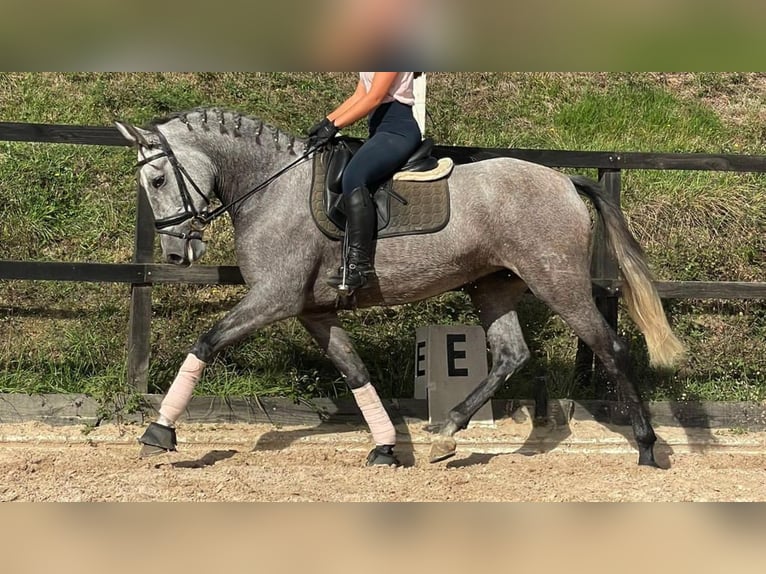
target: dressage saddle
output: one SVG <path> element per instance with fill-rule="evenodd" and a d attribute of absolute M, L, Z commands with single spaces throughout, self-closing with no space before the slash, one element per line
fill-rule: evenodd
<path fill-rule="evenodd" d="M 342 187 L 342 180 L 345 169 L 353 156 L 366 140 L 344 136 L 335 139 L 325 151 L 324 161 L 326 168 L 324 191 L 324 206 L 326 215 L 331 222 L 341 229 L 345 228 L 345 215 L 341 209 Z M 390 221 L 390 203 L 392 198 L 403 205 L 408 205 L 408 200 L 394 190 L 394 176 L 371 192 L 378 215 L 378 231 L 385 229 Z M 434 140 L 426 138 L 397 173 L 416 173 L 423 174 L 436 170 L 444 164 L 432 155 Z M 446 175 L 435 173 L 432 179 L 438 179 Z"/>

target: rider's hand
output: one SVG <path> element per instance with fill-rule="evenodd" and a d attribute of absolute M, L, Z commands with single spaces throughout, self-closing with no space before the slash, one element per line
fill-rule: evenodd
<path fill-rule="evenodd" d="M 314 134 L 309 136 L 308 143 L 309 147 L 321 147 L 325 145 L 335 137 L 339 131 L 332 121 L 326 118 L 325 117 L 326 122 L 320 122 L 320 126 Z"/>
<path fill-rule="evenodd" d="M 310 138 L 318 133 L 320 129 L 331 122 L 327 117 L 323 118 L 323 119 L 316 123 L 308 130 L 307 135 Z"/>

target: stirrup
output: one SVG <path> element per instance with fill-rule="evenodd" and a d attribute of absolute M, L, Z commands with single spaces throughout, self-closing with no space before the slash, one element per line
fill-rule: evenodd
<path fill-rule="evenodd" d="M 342 265 L 338 270 L 338 274 L 333 276 L 328 279 L 328 284 L 339 291 L 343 295 L 349 295 L 354 291 L 366 287 L 369 281 L 369 277 L 375 274 L 374 268 L 370 266 L 364 265 L 361 271 L 357 271 L 357 265 L 352 263 L 347 267 Z M 352 283 L 359 283 L 354 285 L 349 285 L 350 279 Z"/>
<path fill-rule="evenodd" d="M 338 287 L 338 291 L 351 293 L 349 292 L 366 287 L 368 280 L 367 275 L 374 273 L 370 267 L 367 271 L 359 271 L 357 264 L 352 263 L 347 266 L 349 267 L 344 267 L 341 284 Z M 353 287 L 348 284 L 349 277 L 353 274 L 358 278 L 358 285 Z"/>

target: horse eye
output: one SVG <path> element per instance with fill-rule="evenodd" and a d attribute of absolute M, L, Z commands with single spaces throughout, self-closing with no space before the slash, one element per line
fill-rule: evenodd
<path fill-rule="evenodd" d="M 153 188 L 158 189 L 163 186 L 165 182 L 165 178 L 164 175 L 161 175 L 157 177 L 153 179 L 152 178 L 151 184 Z"/>

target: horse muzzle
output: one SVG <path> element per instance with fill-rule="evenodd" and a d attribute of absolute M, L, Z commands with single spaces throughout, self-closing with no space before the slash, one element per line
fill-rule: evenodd
<path fill-rule="evenodd" d="M 164 257 L 167 263 L 182 266 L 188 266 L 202 258 L 206 252 L 207 246 L 202 238 L 202 234 L 197 232 L 192 232 L 186 237 L 182 238 L 178 238 L 167 236 L 163 236 L 161 240 L 161 244 Z"/>

